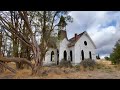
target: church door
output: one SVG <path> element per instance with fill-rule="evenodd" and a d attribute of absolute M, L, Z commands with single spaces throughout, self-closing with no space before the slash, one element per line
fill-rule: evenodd
<path fill-rule="evenodd" d="M 64 51 L 64 60 L 67 60 L 67 53 L 68 52 Z"/>
<path fill-rule="evenodd" d="M 89 56 L 91 60 L 92 58 L 91 51 L 89 51 Z"/>
<path fill-rule="evenodd" d="M 72 62 L 72 51 L 70 51 L 70 59 Z"/>
<path fill-rule="evenodd" d="M 59 63 L 59 50 L 57 48 L 57 66 Z"/>

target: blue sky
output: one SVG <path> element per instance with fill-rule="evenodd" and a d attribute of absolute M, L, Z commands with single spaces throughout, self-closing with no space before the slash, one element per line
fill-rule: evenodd
<path fill-rule="evenodd" d="M 87 31 L 90 36 L 94 42 L 97 47 L 97 48 L 96 52 L 100 54 L 101 58 L 103 58 L 105 56 L 109 56 L 110 52 L 111 53 L 114 46 L 117 40 L 120 39 L 120 11 L 72 11 L 69 13 L 73 18 L 73 23 L 69 23 L 67 27 L 67 32 L 68 38 L 70 38 L 74 36 L 74 33 L 78 33 L 78 34 L 84 31 Z"/>

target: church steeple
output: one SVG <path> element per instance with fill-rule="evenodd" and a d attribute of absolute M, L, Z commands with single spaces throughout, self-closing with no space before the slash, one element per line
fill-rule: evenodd
<path fill-rule="evenodd" d="M 66 27 L 67 24 L 64 17 L 62 15 L 58 24 L 58 36 L 59 40 L 64 40 L 62 39 L 67 38 Z"/>
<path fill-rule="evenodd" d="M 62 39 L 67 38 L 67 35 L 66 30 L 61 30 L 59 31 L 58 32 L 58 39 L 60 40 L 64 40 Z"/>
<path fill-rule="evenodd" d="M 65 20 L 65 17 L 61 16 L 60 20 L 58 24 L 58 29 L 61 30 L 66 30 L 66 26 L 67 24 Z"/>

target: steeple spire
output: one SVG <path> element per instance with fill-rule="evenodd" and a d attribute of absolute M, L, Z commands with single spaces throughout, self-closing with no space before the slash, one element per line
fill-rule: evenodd
<path fill-rule="evenodd" d="M 60 20 L 58 24 L 58 29 L 61 30 L 65 30 L 66 28 L 67 22 L 66 24 L 65 17 L 61 16 Z"/>

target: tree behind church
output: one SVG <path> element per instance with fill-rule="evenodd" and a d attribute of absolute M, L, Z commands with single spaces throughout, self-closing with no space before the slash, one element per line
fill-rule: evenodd
<path fill-rule="evenodd" d="M 99 53 L 97 57 L 96 55 L 96 59 L 100 59 Z"/>

